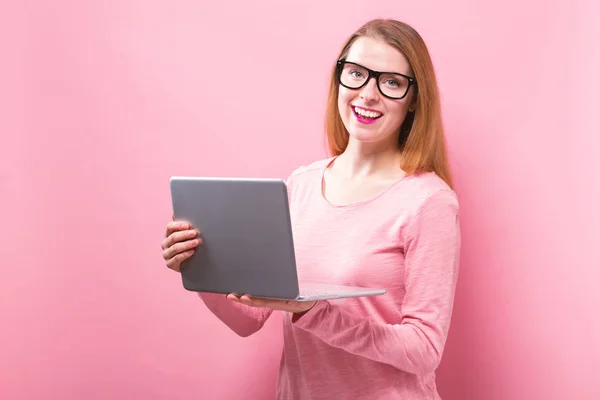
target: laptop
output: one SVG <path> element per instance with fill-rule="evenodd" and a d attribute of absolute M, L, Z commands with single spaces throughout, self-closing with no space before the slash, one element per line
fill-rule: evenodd
<path fill-rule="evenodd" d="M 268 178 L 233 178 L 172 176 L 170 180 L 170 189 L 174 219 L 187 221 L 200 231 L 203 242 L 192 256 L 181 264 L 182 283 L 185 289 L 196 292 L 247 295 L 257 297 L 286 300 L 307 301 L 382 295 L 387 292 L 381 288 L 369 288 L 328 284 L 321 282 L 299 282 L 296 262 L 287 186 L 285 180 Z"/>

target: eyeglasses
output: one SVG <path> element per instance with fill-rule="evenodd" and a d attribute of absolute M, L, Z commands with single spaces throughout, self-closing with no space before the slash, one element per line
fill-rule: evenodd
<path fill-rule="evenodd" d="M 378 89 L 382 95 L 388 98 L 398 100 L 403 99 L 407 94 L 411 86 L 416 84 L 415 78 L 399 73 L 374 71 L 359 64 L 343 60 L 339 60 L 337 64 L 339 84 L 349 89 L 359 89 L 365 86 L 371 79 L 375 77 Z"/>

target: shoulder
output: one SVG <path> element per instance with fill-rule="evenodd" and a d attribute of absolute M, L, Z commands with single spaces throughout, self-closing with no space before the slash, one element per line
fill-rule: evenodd
<path fill-rule="evenodd" d="M 321 180 L 323 172 L 329 164 L 331 158 L 327 159 L 323 159 L 311 162 L 311 163 L 297 167 L 289 175 L 286 181 L 287 190 L 291 202 L 296 202 L 300 197 L 304 199 L 319 190 L 321 186 Z"/>
<path fill-rule="evenodd" d="M 405 187 L 409 205 L 405 217 L 402 221 L 402 228 L 400 234 L 406 246 L 416 240 L 425 243 L 437 240 L 447 243 L 451 243 L 450 239 L 458 237 L 460 230 L 459 203 L 457 194 L 438 176 L 434 173 L 421 173 L 410 178 L 408 183 Z"/>
<path fill-rule="evenodd" d="M 433 172 L 426 172 L 418 174 L 412 175 L 403 189 L 407 191 L 407 195 L 411 200 L 413 213 L 418 214 L 424 211 L 438 210 L 445 210 L 454 213 L 458 213 L 459 205 L 459 200 L 456 193 L 446 182 Z"/>
<path fill-rule="evenodd" d="M 328 158 L 315 161 L 308 164 L 299 166 L 291 172 L 287 179 L 288 185 L 291 185 L 301 181 L 315 177 L 320 177 L 322 172 L 328 166 L 332 159 L 333 158 Z"/>

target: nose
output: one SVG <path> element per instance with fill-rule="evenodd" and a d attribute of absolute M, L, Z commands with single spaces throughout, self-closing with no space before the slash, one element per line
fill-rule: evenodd
<path fill-rule="evenodd" d="M 361 99 L 366 102 L 371 102 L 376 101 L 379 97 L 379 95 L 376 81 L 373 76 L 361 90 L 360 95 Z"/>

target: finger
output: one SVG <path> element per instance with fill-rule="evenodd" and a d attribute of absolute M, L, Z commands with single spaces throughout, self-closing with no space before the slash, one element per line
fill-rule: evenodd
<path fill-rule="evenodd" d="M 256 303 L 260 303 L 262 304 L 267 303 L 286 304 L 290 304 L 294 302 L 289 300 L 284 300 L 267 298 L 255 297 L 248 295 L 244 295 L 240 297 L 244 300 L 249 301 Z"/>
<path fill-rule="evenodd" d="M 195 250 L 189 250 L 178 254 L 174 257 L 168 260 L 166 264 L 168 268 L 178 272 L 181 272 L 181 263 L 190 257 L 195 253 Z"/>
<path fill-rule="evenodd" d="M 254 307 L 262 307 L 276 309 L 284 309 L 288 306 L 289 302 L 284 300 L 269 299 L 254 297 L 246 295 L 240 296 L 240 301 L 245 304 L 250 305 Z"/>
<path fill-rule="evenodd" d="M 167 223 L 167 229 L 166 227 L 165 237 L 169 236 L 173 233 L 177 231 L 191 229 L 192 227 L 190 223 L 186 221 L 171 221 Z"/>
<path fill-rule="evenodd" d="M 168 247 L 163 244 L 161 247 L 164 249 L 162 253 L 162 257 L 167 261 L 175 256 L 180 253 L 194 248 L 200 245 L 200 239 L 190 239 L 192 240 L 187 240 L 176 243 Z"/>
<path fill-rule="evenodd" d="M 188 251 L 193 249 L 200 244 L 200 239 L 192 239 L 194 240 L 189 240 L 177 243 L 171 246 L 163 251 L 163 257 L 166 261 L 175 257 L 180 253 Z"/>
<path fill-rule="evenodd" d="M 173 233 L 164 239 L 161 245 L 162 249 L 165 250 L 180 242 L 193 239 L 197 237 L 199 232 L 197 230 L 189 229 L 187 230 L 177 231 Z M 201 244 L 202 240 L 201 238 L 197 238 Z"/>
<path fill-rule="evenodd" d="M 256 302 L 250 297 L 246 295 L 239 295 L 232 293 L 227 296 L 227 298 L 233 301 L 253 307 L 257 307 L 258 306 Z"/>

